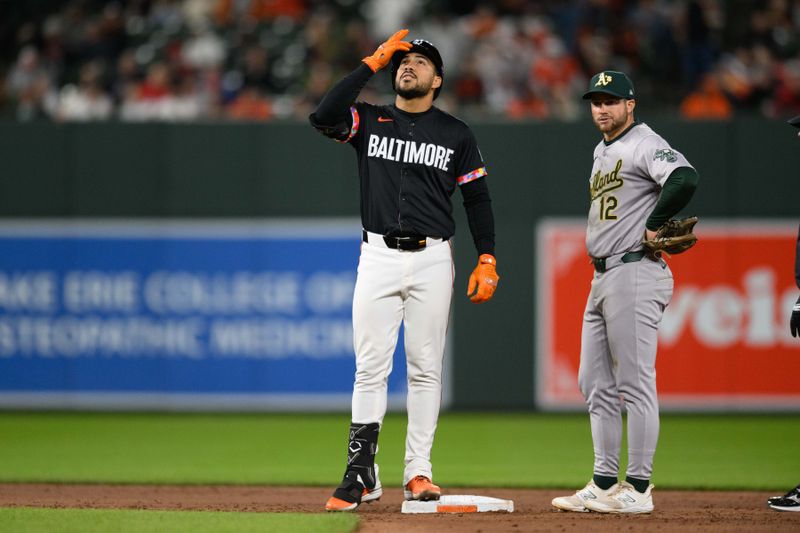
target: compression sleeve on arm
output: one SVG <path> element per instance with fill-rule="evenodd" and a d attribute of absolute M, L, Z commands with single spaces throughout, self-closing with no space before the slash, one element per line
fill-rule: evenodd
<path fill-rule="evenodd" d="M 321 130 L 325 128 L 333 128 L 340 125 L 348 120 L 350 107 L 355 101 L 360 92 L 372 76 L 373 72 L 366 64 L 362 64 L 331 88 L 325 95 L 315 111 L 309 118 L 311 124 Z"/>
<path fill-rule="evenodd" d="M 645 224 L 648 230 L 655 231 L 687 205 L 694 193 L 699 180 L 696 170 L 690 167 L 681 167 L 674 170 L 667 179 L 662 189 L 659 199 Z"/>
<path fill-rule="evenodd" d="M 479 255 L 484 254 L 495 255 L 494 219 L 488 187 L 485 179 L 476 179 L 460 187 L 471 233 L 474 243 Z"/>

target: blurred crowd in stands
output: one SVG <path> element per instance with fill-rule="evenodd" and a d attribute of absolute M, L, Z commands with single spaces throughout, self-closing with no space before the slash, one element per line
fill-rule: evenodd
<path fill-rule="evenodd" d="M 634 79 L 640 101 L 650 112 L 679 113 L 689 119 L 724 119 L 744 113 L 781 118 L 800 114 L 800 0 L 158 0 L 0 0 L 0 116 L 20 120 L 90 121 L 94 120 L 161 121 L 306 119 L 327 89 L 398 28 L 410 28 L 409 38 L 425 37 L 438 47 L 445 61 L 445 88 L 436 104 L 462 117 L 513 120 L 574 120 L 588 111 L 579 99 L 591 74 L 604 69 L 624 70 Z M 365 101 L 391 102 L 388 74 L 380 72 L 360 95 Z"/>

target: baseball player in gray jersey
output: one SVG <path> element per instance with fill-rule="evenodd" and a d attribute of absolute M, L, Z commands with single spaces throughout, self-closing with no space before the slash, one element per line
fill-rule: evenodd
<path fill-rule="evenodd" d="M 683 155 L 674 149 L 648 126 L 634 120 L 635 96 L 633 84 L 625 74 L 615 71 L 605 71 L 594 75 L 583 98 L 590 100 L 592 119 L 604 137 L 594 150 L 592 171 L 589 177 L 590 205 L 586 243 L 595 271 L 583 319 L 579 375 L 579 385 L 588 405 L 594 449 L 593 479 L 574 495 L 555 498 L 551 504 L 564 511 L 616 513 L 650 513 L 653 509 L 651 476 L 659 429 L 659 418 L 655 368 L 658 325 L 674 291 L 672 273 L 663 258 L 650 255 L 643 250 L 642 239 L 653 239 L 657 229 L 689 203 L 697 184 L 698 175 Z M 627 474 L 624 481 L 618 481 L 622 428 L 622 402 L 627 410 L 628 450 Z"/>

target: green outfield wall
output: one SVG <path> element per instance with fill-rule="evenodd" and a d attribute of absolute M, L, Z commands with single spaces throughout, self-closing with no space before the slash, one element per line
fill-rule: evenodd
<path fill-rule="evenodd" d="M 357 216 L 359 211 L 358 180 L 352 149 L 325 139 L 305 124 L 283 123 L 236 125 L 202 124 L 34 124 L 0 123 L 0 216 L 7 218 L 70 217 L 306 217 Z M 464 296 L 466 281 L 476 259 L 458 194 L 455 208 L 459 229 L 456 240 L 457 274 L 453 327 L 453 406 L 457 408 L 532 408 L 534 392 L 534 230 L 537 220 L 546 216 L 584 216 L 589 204 L 587 182 L 597 135 L 588 121 L 577 123 L 476 123 L 472 125 L 487 163 L 496 219 L 498 269 L 502 280 L 493 302 L 480 306 L 471 305 Z M 650 120 L 643 118 L 695 164 L 701 176 L 700 186 L 687 212 L 705 217 L 737 217 L 798 218 L 800 141 L 786 121 L 745 118 L 723 123 L 686 123 L 666 117 Z"/>

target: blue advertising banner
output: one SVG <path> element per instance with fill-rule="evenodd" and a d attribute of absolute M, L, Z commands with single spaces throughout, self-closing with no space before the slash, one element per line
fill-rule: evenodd
<path fill-rule="evenodd" d="M 189 222 L 138 220 L 130 221 L 14 221 L 0 223 L 0 407 L 89 408 L 331 410 L 349 409 L 355 367 L 354 363 L 351 309 L 360 245 L 360 227 L 357 221 L 239 221 Z M 389 382 L 390 406 L 401 406 L 405 399 L 406 377 L 401 335 Z"/>

